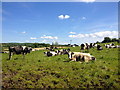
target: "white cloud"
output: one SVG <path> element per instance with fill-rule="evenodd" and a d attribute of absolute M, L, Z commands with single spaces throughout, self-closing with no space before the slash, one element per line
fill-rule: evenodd
<path fill-rule="evenodd" d="M 24 34 L 27 32 L 24 31 L 20 33 Z"/>
<path fill-rule="evenodd" d="M 58 18 L 61 19 L 67 19 L 71 17 L 68 15 L 59 15 Z"/>
<path fill-rule="evenodd" d="M 24 42 L 28 43 L 31 42 L 27 40 Z"/>
<path fill-rule="evenodd" d="M 86 17 L 82 17 L 83 20 L 86 20 Z"/>
<path fill-rule="evenodd" d="M 47 41 L 48 40 L 43 40 L 42 43 L 46 43 Z"/>
<path fill-rule="evenodd" d="M 34 39 L 38 39 L 34 37 L 29 38 L 32 39 L 33 40 Z"/>
<path fill-rule="evenodd" d="M 76 32 L 68 32 L 71 34 L 76 34 Z"/>
<path fill-rule="evenodd" d="M 51 36 L 47 36 L 45 35 L 39 38 L 46 39 L 58 39 L 58 37 L 54 36 L 56 37 Z"/>
<path fill-rule="evenodd" d="M 117 38 L 118 38 L 118 31 L 99 31 L 101 32 L 90 33 L 80 34 L 72 35 L 72 34 L 67 37 L 70 37 L 72 41 L 72 43 L 76 43 L 79 44 L 88 42 L 89 43 L 94 43 L 98 41 L 100 42 L 104 40 L 104 37 Z"/>
<path fill-rule="evenodd" d="M 82 38 L 86 36 L 83 34 L 78 34 L 76 35 L 69 35 L 69 37 L 74 38 Z"/>
<path fill-rule="evenodd" d="M 101 31 L 103 32 L 99 32 L 87 34 L 81 34 L 73 35 L 69 35 L 70 38 L 87 38 L 85 37 L 94 38 L 100 38 L 107 37 L 114 38 L 118 38 L 118 31 Z"/>

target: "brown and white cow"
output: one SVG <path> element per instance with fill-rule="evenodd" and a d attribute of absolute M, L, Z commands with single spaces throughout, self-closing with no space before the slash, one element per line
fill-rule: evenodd
<path fill-rule="evenodd" d="M 86 62 L 94 60 L 96 60 L 96 58 L 88 53 L 76 52 L 69 52 L 68 57 L 70 60 L 75 61 Z"/>

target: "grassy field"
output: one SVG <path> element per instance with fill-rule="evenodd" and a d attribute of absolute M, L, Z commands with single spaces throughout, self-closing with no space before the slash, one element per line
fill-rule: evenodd
<path fill-rule="evenodd" d="M 81 51 L 84 52 L 88 52 L 94 56 L 95 56 L 97 60 L 86 63 L 82 63 L 70 61 L 69 60 L 67 55 L 62 55 L 50 57 L 47 57 L 43 55 L 44 50 L 36 51 L 26 55 L 25 59 L 22 59 L 22 55 L 14 55 L 12 59 L 13 60 L 7 60 L 8 56 L 8 54 L 2 54 L 2 71 L 3 69 L 2 77 L 3 81 L 2 82 L 4 88 L 120 88 L 120 78 L 118 77 L 120 74 L 118 71 L 118 48 L 114 48 L 106 49 L 104 46 L 103 50 L 99 51 L 97 51 L 95 47 L 93 50 L 93 48 L 88 51 Z M 80 51 L 80 47 L 70 47 L 71 51 Z"/>

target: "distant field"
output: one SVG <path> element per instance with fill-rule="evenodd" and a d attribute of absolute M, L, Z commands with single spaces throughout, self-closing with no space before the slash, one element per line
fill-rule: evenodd
<path fill-rule="evenodd" d="M 22 59 L 22 55 L 14 55 L 12 59 L 13 60 L 7 60 L 8 56 L 6 53 L 2 54 L 2 68 L 3 72 L 2 75 L 3 79 L 2 83 L 4 88 L 120 88 L 120 78 L 117 76 L 120 74 L 118 71 L 118 48 L 114 48 L 106 49 L 104 46 L 103 50 L 99 51 L 96 50 L 96 48 L 93 48 L 88 51 L 87 50 L 81 51 L 84 52 L 88 52 L 94 56 L 95 56 L 97 60 L 95 61 L 90 62 L 86 63 L 73 62 L 68 59 L 67 55 L 62 55 L 50 57 L 46 57 L 43 53 L 45 50 L 36 51 L 32 52 L 31 53 L 26 55 L 24 60 Z M 80 51 L 80 47 L 70 47 L 71 51 Z"/>

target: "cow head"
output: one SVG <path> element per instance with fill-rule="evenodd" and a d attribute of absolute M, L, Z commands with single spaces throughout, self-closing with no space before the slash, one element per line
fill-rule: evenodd
<path fill-rule="evenodd" d="M 96 59 L 94 56 L 90 55 L 87 53 L 83 55 L 81 55 L 81 60 L 86 62 L 91 61 L 97 60 Z"/>
<path fill-rule="evenodd" d="M 74 53 L 73 52 L 69 52 L 68 54 L 68 58 L 71 60 L 73 56 Z"/>
<path fill-rule="evenodd" d="M 93 56 L 92 55 L 91 60 L 95 60 L 97 59 Z"/>

